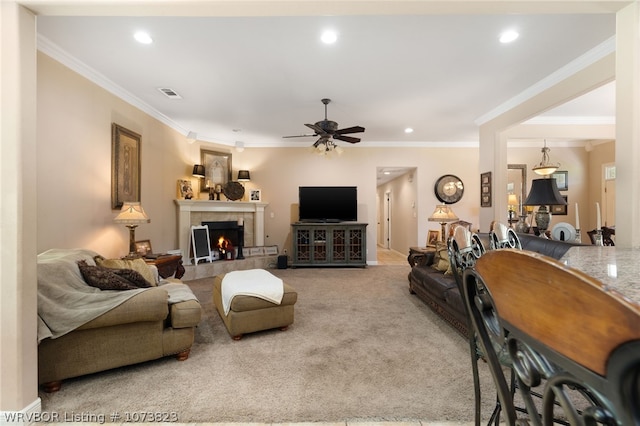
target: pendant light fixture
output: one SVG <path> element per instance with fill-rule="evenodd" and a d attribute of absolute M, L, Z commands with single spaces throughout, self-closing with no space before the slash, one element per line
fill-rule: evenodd
<path fill-rule="evenodd" d="M 544 146 L 541 150 L 542 154 L 542 161 L 531 169 L 537 174 L 543 176 L 547 176 L 552 174 L 560 167 L 560 163 L 551 163 L 549 157 L 549 153 L 550 149 L 546 145 L 546 138 L 544 141 Z"/>

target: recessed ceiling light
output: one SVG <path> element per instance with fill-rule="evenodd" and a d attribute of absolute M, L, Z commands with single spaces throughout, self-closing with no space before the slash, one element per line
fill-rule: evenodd
<path fill-rule="evenodd" d="M 322 33 L 321 38 L 322 42 L 326 44 L 332 44 L 336 42 L 337 40 L 337 34 L 335 31 L 331 30 L 327 30 Z"/>
<path fill-rule="evenodd" d="M 385 175 L 389 175 L 392 173 L 388 171 L 384 171 L 383 174 Z"/>
<path fill-rule="evenodd" d="M 149 34 L 145 32 L 141 31 L 139 31 L 134 34 L 134 38 L 139 42 L 143 44 L 151 44 L 153 41 Z"/>
<path fill-rule="evenodd" d="M 499 41 L 502 43 L 508 43 L 512 42 L 518 38 L 519 37 L 519 33 L 514 30 L 507 30 L 500 35 Z"/>
<path fill-rule="evenodd" d="M 412 128 L 408 127 L 404 129 L 404 132 L 408 134 L 413 132 L 415 130 Z"/>

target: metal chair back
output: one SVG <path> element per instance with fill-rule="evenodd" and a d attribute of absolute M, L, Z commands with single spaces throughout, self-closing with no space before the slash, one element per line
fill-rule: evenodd
<path fill-rule="evenodd" d="M 493 250 L 503 248 L 510 248 L 521 249 L 522 247 L 519 239 L 517 235 L 513 229 L 508 227 L 504 223 L 496 222 L 490 232 L 490 249 Z"/>
<path fill-rule="evenodd" d="M 527 414 L 526 422 L 535 425 L 551 425 L 559 413 L 570 425 L 640 425 L 640 307 L 605 287 L 599 281 L 546 256 L 521 250 L 506 249 L 486 252 L 476 263 L 475 268 L 465 270 L 463 277 L 463 296 L 470 315 L 472 327 L 483 351 L 495 384 L 506 424 L 515 425 L 518 420 L 513 397 L 495 347 L 507 342 L 508 353 L 516 375 L 517 389 L 525 403 Z M 535 404 L 531 397 L 533 388 L 543 393 L 542 404 Z"/>

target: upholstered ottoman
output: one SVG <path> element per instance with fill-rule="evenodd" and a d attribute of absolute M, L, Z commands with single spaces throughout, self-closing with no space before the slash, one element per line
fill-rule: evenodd
<path fill-rule="evenodd" d="M 214 277 L 213 300 L 214 304 L 229 333 L 234 340 L 240 340 L 243 334 L 276 328 L 286 330 L 294 321 L 294 305 L 297 300 L 297 293 L 293 288 L 265 270 L 251 270 L 247 271 L 236 271 Z M 273 295 L 268 293 L 274 288 L 266 288 L 266 299 L 261 296 L 249 295 L 259 293 L 263 289 L 278 282 L 281 282 L 281 299 L 278 304 Z M 239 288 L 238 293 L 233 296 L 226 307 L 229 312 L 225 313 L 225 304 L 222 297 L 229 297 L 229 289 Z M 223 284 L 227 286 L 223 292 Z"/>

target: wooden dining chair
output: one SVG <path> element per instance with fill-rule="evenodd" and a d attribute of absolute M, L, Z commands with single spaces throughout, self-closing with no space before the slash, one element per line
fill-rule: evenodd
<path fill-rule="evenodd" d="M 552 425 L 555 418 L 563 418 L 569 425 L 640 425 L 640 307 L 591 277 L 548 257 L 532 252 L 510 249 L 488 251 L 477 260 L 474 268 L 465 270 L 463 277 L 463 296 L 471 317 L 471 325 L 482 349 L 495 384 L 506 424 Z M 509 385 L 495 348 L 506 342 L 516 379 L 518 392 L 526 407 L 526 418 L 519 419 Z M 535 404 L 529 392 L 537 388 L 543 395 L 542 404 Z"/>
<path fill-rule="evenodd" d="M 601 229 L 602 238 L 604 246 L 615 246 L 614 238 L 615 234 L 615 228 L 607 227 L 603 226 Z M 587 232 L 591 242 L 591 244 L 595 244 L 595 236 L 597 232 L 597 228 Z"/>

